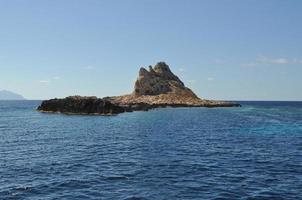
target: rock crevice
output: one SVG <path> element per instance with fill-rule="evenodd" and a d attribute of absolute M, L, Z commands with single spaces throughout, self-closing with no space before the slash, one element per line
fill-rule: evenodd
<path fill-rule="evenodd" d="M 184 83 L 174 74 L 173 74 L 168 65 L 164 62 L 158 62 L 154 67 L 150 66 L 149 65 L 149 70 L 148 72 L 145 68 L 141 68 L 139 71 L 139 75 L 135 83 L 134 91 L 133 94 L 137 96 L 148 95 L 156 95 L 172 93 L 177 94 L 188 96 L 195 98 L 197 98 L 197 95 L 192 91 L 189 88 L 185 87 Z"/>

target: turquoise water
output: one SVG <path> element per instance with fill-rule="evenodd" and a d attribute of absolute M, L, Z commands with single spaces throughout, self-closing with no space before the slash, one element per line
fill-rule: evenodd
<path fill-rule="evenodd" d="M 34 111 L 41 101 L 0 101 L 0 199 L 134 199 L 263 199 L 302 199 L 302 102 L 242 102 L 243 108 L 169 108 L 143 112 L 124 113 L 114 117 L 92 116 L 72 116 L 52 114 L 44 114 Z"/>

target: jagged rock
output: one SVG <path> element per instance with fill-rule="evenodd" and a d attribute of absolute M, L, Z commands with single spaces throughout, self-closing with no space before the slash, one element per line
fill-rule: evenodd
<path fill-rule="evenodd" d="M 176 107 L 184 107 L 188 106 L 195 107 L 221 107 L 238 106 L 239 104 L 227 102 L 205 100 L 198 97 L 193 91 L 186 87 L 182 81 L 174 74 L 172 72 L 167 64 L 163 62 L 159 62 L 153 67 L 149 65 L 149 72 L 145 68 L 141 68 L 136 82 L 135 83 L 134 90 L 132 94 L 114 97 L 109 98 L 110 101 L 116 104 L 122 105 L 139 104 L 147 104 L 152 106 L 150 107 L 163 107 L 167 106 Z"/>
<path fill-rule="evenodd" d="M 139 72 L 139 75 L 135 84 L 135 86 L 133 94 L 137 96 L 146 95 L 157 95 L 171 93 L 182 95 L 189 97 L 197 98 L 196 94 L 193 93 L 189 88 L 185 87 L 184 83 L 175 75 L 172 73 L 169 67 L 166 63 L 162 62 L 158 62 L 152 69 L 152 66 L 149 66 L 149 70 L 148 72 L 145 68 L 141 68 Z"/>
<path fill-rule="evenodd" d="M 44 100 L 40 106 L 39 106 L 37 110 L 45 112 L 55 112 L 69 114 L 92 114 L 107 115 L 111 115 L 120 113 L 125 112 L 125 109 L 118 105 L 114 104 L 113 104 L 109 101 L 97 98 L 98 97 L 87 97 L 75 96 L 71 96 L 63 99 L 53 99 L 45 101 Z"/>
<path fill-rule="evenodd" d="M 164 107 L 170 106 L 171 107 L 225 107 L 240 106 L 239 104 L 230 102 L 216 101 L 212 101 L 199 98 L 193 91 L 186 87 L 182 81 L 175 75 L 171 71 L 168 65 L 163 62 L 159 62 L 153 67 L 149 65 L 149 71 L 144 68 L 139 69 L 139 75 L 135 83 L 134 90 L 131 94 L 113 97 L 106 97 L 102 99 L 94 97 L 87 97 L 73 96 L 62 99 L 53 99 L 41 102 L 43 103 L 38 108 L 38 110 L 44 112 L 57 112 L 71 114 L 93 114 L 110 115 L 125 112 L 130 112 L 139 110 L 146 111 L 153 108 Z"/>

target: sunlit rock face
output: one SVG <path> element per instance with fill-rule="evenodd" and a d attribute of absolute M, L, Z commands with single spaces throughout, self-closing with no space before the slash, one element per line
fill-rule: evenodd
<path fill-rule="evenodd" d="M 172 107 L 196 107 L 214 107 L 233 106 L 237 106 L 236 104 L 227 102 L 215 101 L 207 100 L 199 98 L 191 89 L 187 88 L 183 82 L 171 71 L 169 66 L 164 62 L 159 62 L 153 67 L 149 65 L 149 70 L 144 68 L 140 68 L 137 79 L 134 86 L 134 90 L 131 94 L 113 97 L 110 97 L 107 99 L 116 104 L 121 105 L 133 105 L 137 104 L 142 105 L 151 105 L 151 107 L 171 106 Z"/>
<path fill-rule="evenodd" d="M 141 68 L 139 71 L 139 75 L 136 82 L 135 83 L 134 90 L 133 94 L 138 96 L 143 95 L 152 95 L 169 94 L 167 93 L 184 95 L 187 97 L 192 97 L 197 98 L 197 97 L 189 88 L 185 87 L 184 83 L 174 74 L 173 74 L 168 65 L 164 62 L 158 62 L 154 67 L 150 66 L 149 65 L 149 70 L 148 72 L 145 68 Z"/>

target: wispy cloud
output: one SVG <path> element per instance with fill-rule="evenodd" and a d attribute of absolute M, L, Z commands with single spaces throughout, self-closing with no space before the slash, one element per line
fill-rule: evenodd
<path fill-rule="evenodd" d="M 252 67 L 257 66 L 257 63 L 253 62 L 249 62 L 251 63 L 244 63 L 240 65 L 243 67 Z"/>
<path fill-rule="evenodd" d="M 48 84 L 52 81 L 49 80 L 39 80 L 39 83 Z"/>
<path fill-rule="evenodd" d="M 207 80 L 209 81 L 213 81 L 215 79 L 212 77 L 208 77 Z"/>
<path fill-rule="evenodd" d="M 295 58 L 288 58 L 282 57 L 276 58 L 260 55 L 262 56 L 258 56 L 255 61 L 241 64 L 241 66 L 246 67 L 252 67 L 265 64 L 274 65 L 283 65 L 288 64 L 286 65 L 295 64 L 302 64 L 302 60 L 299 60 Z"/>
<path fill-rule="evenodd" d="M 57 76 L 53 76 L 55 77 L 52 77 L 48 79 L 38 80 L 39 83 L 44 84 L 49 84 L 56 81 L 61 79 L 61 77 Z"/>
<path fill-rule="evenodd" d="M 89 70 L 94 70 L 96 68 L 93 66 L 85 66 L 84 69 Z"/>
<path fill-rule="evenodd" d="M 256 61 L 260 62 L 258 63 L 273 64 L 287 64 L 294 63 L 294 59 L 292 60 L 290 60 L 286 58 L 272 58 L 265 56 L 259 56 Z"/>
<path fill-rule="evenodd" d="M 293 59 L 293 62 L 298 64 L 302 64 L 302 58 L 301 60 L 297 59 Z"/>
<path fill-rule="evenodd" d="M 184 72 L 186 70 L 184 68 L 180 68 L 178 69 L 180 72 Z"/>

